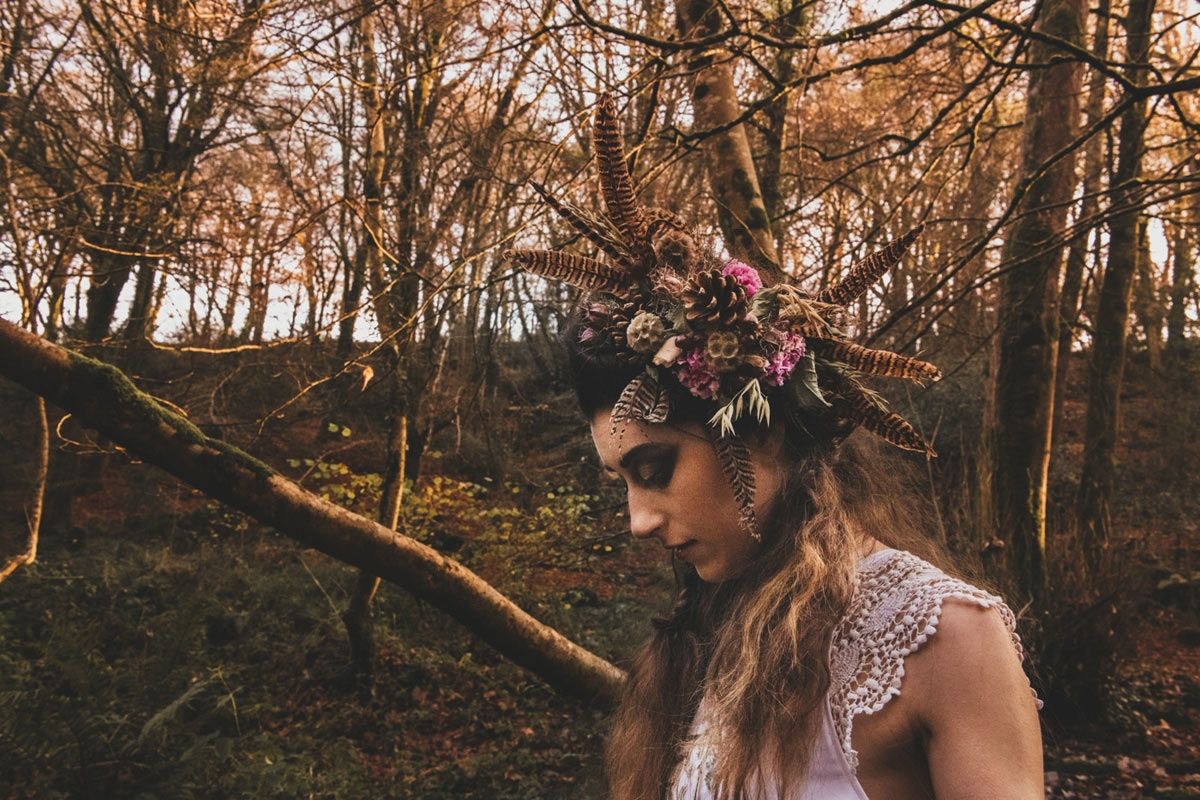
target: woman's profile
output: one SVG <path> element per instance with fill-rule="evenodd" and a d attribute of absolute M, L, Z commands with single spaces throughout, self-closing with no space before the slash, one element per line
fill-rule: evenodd
<path fill-rule="evenodd" d="M 604 468 L 626 484 L 631 533 L 660 541 L 674 559 L 679 584 L 678 601 L 635 660 L 609 736 L 607 764 L 612 796 L 618 800 L 661 798 L 763 798 L 827 800 L 858 798 L 1031 798 L 1043 796 L 1037 702 L 1023 673 L 1012 613 L 999 598 L 951 576 L 917 554 L 936 560 L 874 441 L 932 454 L 920 435 L 863 383 L 869 373 L 923 382 L 940 377 L 936 367 L 918 360 L 853 345 L 840 330 L 842 310 L 897 262 L 919 229 L 853 267 L 840 282 L 813 295 L 786 284 L 765 285 L 757 269 L 738 261 L 720 261 L 706 254 L 676 213 L 638 206 L 622 151 L 613 100 L 605 96 L 597 109 L 594 136 L 605 215 L 566 206 L 538 187 L 544 198 L 605 254 L 603 260 L 552 251 L 509 250 L 506 257 L 535 273 L 570 283 L 590 292 L 565 336 L 580 401 Z"/>

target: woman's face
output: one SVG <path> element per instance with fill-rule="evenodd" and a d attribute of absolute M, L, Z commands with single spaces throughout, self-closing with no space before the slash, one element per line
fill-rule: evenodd
<path fill-rule="evenodd" d="M 611 430 L 609 410 L 596 414 L 590 427 L 604 470 L 623 479 L 627 487 L 631 534 L 638 538 L 653 537 L 695 567 L 700 578 L 713 584 L 737 576 L 749 563 L 760 545 L 739 527 L 737 503 L 705 430 L 699 424 L 669 425 L 630 421 L 618 426 L 615 435 Z M 756 513 L 761 521 L 780 485 L 782 476 L 777 447 L 751 447 L 756 487 Z"/>

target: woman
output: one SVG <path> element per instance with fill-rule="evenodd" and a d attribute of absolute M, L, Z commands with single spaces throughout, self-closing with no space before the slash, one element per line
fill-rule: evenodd
<path fill-rule="evenodd" d="M 1043 796 L 1036 701 L 1022 672 L 1012 613 L 999 598 L 962 583 L 902 548 L 918 549 L 920 540 L 876 453 L 849 435 L 859 426 L 903 448 L 933 453 L 919 435 L 860 382 L 863 372 L 925 380 L 939 377 L 933 365 L 848 343 L 838 331 L 838 312 L 897 261 L 918 230 L 853 268 L 842 282 L 814 297 L 787 285 L 764 286 L 758 271 L 738 261 L 721 264 L 705 255 L 674 213 L 637 206 L 623 156 L 612 100 L 603 98 L 596 116 L 595 143 L 607 215 L 601 219 L 542 196 L 609 257 L 604 261 L 546 251 L 508 251 L 507 258 L 539 274 L 593 291 L 566 335 L 580 397 L 604 468 L 626 482 L 632 535 L 659 540 L 675 557 L 681 582 L 678 603 L 634 664 L 608 745 L 607 761 L 614 798 L 638 798 L 1031 798 Z"/>

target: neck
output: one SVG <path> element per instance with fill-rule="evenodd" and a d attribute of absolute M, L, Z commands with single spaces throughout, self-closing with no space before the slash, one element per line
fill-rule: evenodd
<path fill-rule="evenodd" d="M 859 553 L 860 559 L 864 558 L 877 552 L 888 549 L 888 547 L 873 537 L 869 536 L 864 536 L 860 544 Z"/>

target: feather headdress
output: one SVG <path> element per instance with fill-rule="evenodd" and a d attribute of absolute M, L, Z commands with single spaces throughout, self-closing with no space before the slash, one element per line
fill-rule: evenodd
<path fill-rule="evenodd" d="M 596 214 L 559 201 L 537 183 L 533 187 L 554 210 L 604 254 L 604 260 L 553 251 L 518 249 L 505 251 L 504 258 L 542 277 L 563 281 L 591 293 L 583 303 L 584 335 L 589 347 L 609 348 L 643 367 L 621 394 L 611 414 L 614 426 L 627 419 L 659 423 L 670 417 L 672 392 L 681 390 L 713 403 L 710 429 L 715 449 L 738 504 L 743 527 L 758 538 L 754 509 L 754 474 L 748 448 L 735 427 L 745 417 L 769 426 L 772 403 L 782 403 L 790 414 L 820 414 L 834 417 L 845 430 L 858 425 L 898 447 L 936 455 L 914 428 L 860 381 L 865 374 L 901 378 L 923 384 L 941 377 L 934 365 L 887 351 L 867 349 L 848 341 L 837 326 L 846 308 L 896 264 L 923 229 L 920 225 L 852 267 L 842 280 L 813 296 L 789 284 L 765 286 L 757 270 L 737 260 L 717 265 L 708 262 L 686 224 L 672 211 L 640 205 L 624 154 L 615 102 L 604 94 L 595 111 L 593 138 L 604 213 Z"/>

